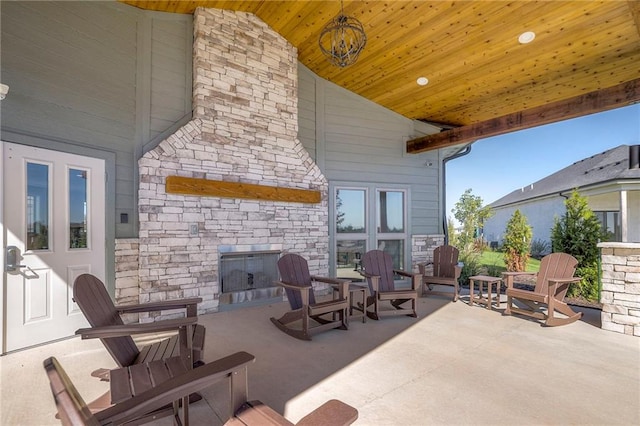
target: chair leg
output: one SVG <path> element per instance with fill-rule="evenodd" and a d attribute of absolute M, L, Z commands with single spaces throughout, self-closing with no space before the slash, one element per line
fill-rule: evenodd
<path fill-rule="evenodd" d="M 554 302 L 550 302 L 548 306 L 548 314 L 544 324 L 547 326 L 555 326 L 566 325 L 574 322 L 578 320 L 582 317 L 583 313 L 573 311 L 567 304 L 563 302 L 556 301 Z M 567 318 L 559 318 L 555 316 L 555 310 L 567 316 Z"/>

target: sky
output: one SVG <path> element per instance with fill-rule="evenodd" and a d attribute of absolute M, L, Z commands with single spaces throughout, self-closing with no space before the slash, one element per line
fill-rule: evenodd
<path fill-rule="evenodd" d="M 446 165 L 446 178 L 447 216 L 453 218 L 452 210 L 466 189 L 472 189 L 472 194 L 481 197 L 485 206 L 515 190 L 533 183 L 580 160 L 621 145 L 631 145 L 640 144 L 640 104 L 625 107 L 521 131 L 479 140 L 472 144 L 471 151 L 468 155 L 449 161 Z"/>

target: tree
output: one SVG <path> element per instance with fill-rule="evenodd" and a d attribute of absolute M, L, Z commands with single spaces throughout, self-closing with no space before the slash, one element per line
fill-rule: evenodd
<path fill-rule="evenodd" d="M 507 224 L 503 243 L 504 257 L 507 271 L 525 271 L 527 263 L 529 258 L 532 238 L 532 228 L 528 225 L 526 217 L 518 210 L 516 210 Z"/>
<path fill-rule="evenodd" d="M 597 217 L 588 206 L 586 197 L 581 197 L 577 190 L 574 190 L 569 198 L 565 201 L 566 211 L 561 219 L 556 218 L 551 234 L 552 248 L 554 252 L 563 252 L 573 255 L 578 261 L 577 275 L 583 278 L 579 286 L 573 287 L 569 290 L 571 295 L 580 295 L 588 299 L 596 299 L 598 294 L 598 268 L 597 264 L 599 256 L 597 244 L 605 238 L 605 234 Z"/>
<path fill-rule="evenodd" d="M 458 236 L 458 243 L 462 246 L 473 243 L 476 236 L 476 230 L 482 226 L 483 222 L 493 214 L 490 208 L 482 206 L 483 202 L 482 198 L 472 194 L 472 189 L 467 189 L 456 204 L 452 211 L 455 217 L 462 225 L 462 230 Z"/>

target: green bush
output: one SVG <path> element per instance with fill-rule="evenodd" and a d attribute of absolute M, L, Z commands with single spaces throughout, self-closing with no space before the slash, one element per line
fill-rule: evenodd
<path fill-rule="evenodd" d="M 468 286 L 470 276 L 477 275 L 480 273 L 482 266 L 480 262 L 480 253 L 473 249 L 473 244 L 469 244 L 460 249 L 459 258 L 459 262 L 463 263 L 461 274 L 458 281 L 460 285 L 464 286 Z"/>
<path fill-rule="evenodd" d="M 599 220 L 588 206 L 586 198 L 581 196 L 574 190 L 571 196 L 565 201 L 566 213 L 562 218 L 556 220 L 551 235 L 553 252 L 563 252 L 573 255 L 578 261 L 578 268 L 577 273 L 582 279 L 578 285 L 573 285 L 568 292 L 572 296 L 580 296 L 588 300 L 597 300 L 598 294 L 598 269 L 597 264 L 599 256 L 597 244 L 605 238 Z"/>
<path fill-rule="evenodd" d="M 542 240 L 538 239 L 533 239 L 531 246 L 531 250 L 530 254 L 532 258 L 540 260 L 543 257 L 550 253 L 551 253 L 551 244 L 547 241 Z"/>
<path fill-rule="evenodd" d="M 503 245 L 504 259 L 506 265 L 507 271 L 525 271 L 529 257 L 532 235 L 532 227 L 528 225 L 526 217 L 517 208 L 507 223 Z"/>

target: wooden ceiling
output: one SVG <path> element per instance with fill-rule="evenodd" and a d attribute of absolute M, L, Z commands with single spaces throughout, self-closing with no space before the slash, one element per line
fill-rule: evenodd
<path fill-rule="evenodd" d="M 368 41 L 356 64 L 342 69 L 331 65 L 322 55 L 318 47 L 318 37 L 323 26 L 340 11 L 340 1 L 155 1 L 121 0 L 125 3 L 145 9 L 178 13 L 192 13 L 197 6 L 252 12 L 297 47 L 299 60 L 318 75 L 406 117 L 455 126 L 467 126 L 579 97 L 640 78 L 640 0 L 614 1 L 344 1 L 344 13 L 363 22 Z M 524 31 L 535 31 L 536 38 L 529 44 L 520 44 L 517 37 Z M 415 79 L 422 76 L 429 78 L 428 86 L 418 86 Z"/>

